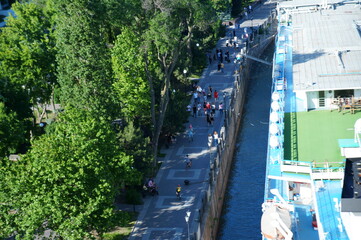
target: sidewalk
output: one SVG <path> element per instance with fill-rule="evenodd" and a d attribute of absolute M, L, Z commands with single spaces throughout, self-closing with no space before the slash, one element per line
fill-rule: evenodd
<path fill-rule="evenodd" d="M 208 140 L 208 134 L 213 134 L 215 130 L 220 136 L 220 130 L 223 125 L 224 119 L 224 115 L 217 110 L 213 126 L 207 126 L 206 117 L 202 111 L 202 116 L 194 117 L 190 117 L 186 129 L 191 123 L 195 133 L 193 141 L 189 142 L 186 133 L 177 137 L 177 142 L 168 149 L 162 149 L 161 152 L 166 154 L 155 181 L 159 187 L 159 195 L 153 197 L 147 196 L 143 207 L 139 214 L 137 222 L 129 239 L 134 240 L 146 240 L 151 239 L 168 240 L 174 240 L 187 239 L 189 230 L 190 240 L 198 230 L 195 223 L 199 222 L 199 210 L 202 205 L 202 197 L 208 188 L 208 184 L 211 155 L 215 155 L 216 148 L 213 141 L 210 149 L 207 144 Z M 227 50 L 230 52 L 231 60 L 230 64 L 224 61 L 224 72 L 217 71 L 217 66 L 218 62 L 213 60 L 211 64 L 205 70 L 198 84 L 207 91 L 210 86 L 220 94 L 217 103 L 223 102 L 225 111 L 229 109 L 229 98 L 233 88 L 235 79 L 234 73 L 237 67 L 233 60 L 237 50 L 232 47 L 226 47 L 226 41 L 230 39 L 234 30 L 238 39 L 239 46 L 242 46 L 240 39 L 245 30 L 249 32 L 251 26 L 255 27 L 261 24 L 269 16 L 271 9 L 275 5 L 268 2 L 257 6 L 248 17 L 248 20 L 244 19 L 240 22 L 236 22 L 235 28 L 229 28 L 227 32 L 226 37 L 219 40 L 217 45 L 217 49 L 222 49 L 223 55 Z M 191 169 L 185 169 L 185 156 L 187 153 L 193 162 Z M 174 192 L 179 183 L 182 188 L 182 198 L 178 200 Z M 188 223 L 185 221 L 186 211 L 190 211 L 190 217 Z M 211 103 L 216 102 L 213 97 L 206 100 Z M 190 185 L 184 185 L 184 180 L 190 180 Z"/>

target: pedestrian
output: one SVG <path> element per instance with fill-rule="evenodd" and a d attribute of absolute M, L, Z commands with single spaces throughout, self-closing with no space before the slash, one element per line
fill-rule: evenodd
<path fill-rule="evenodd" d="M 219 106 L 218 108 L 221 116 L 223 113 L 223 105 L 222 101 L 219 105 Z"/>
<path fill-rule="evenodd" d="M 236 36 L 236 32 L 237 31 L 233 30 L 233 36 Z"/>
<path fill-rule="evenodd" d="M 207 102 L 206 105 L 206 110 L 208 114 L 209 114 L 211 110 L 211 106 L 209 102 Z"/>
<path fill-rule="evenodd" d="M 217 131 L 214 131 L 213 136 L 215 146 L 219 145 L 218 144 L 218 135 Z"/>
<path fill-rule="evenodd" d="M 208 134 L 208 146 L 211 147 L 212 145 L 213 138 L 211 134 Z"/>
<path fill-rule="evenodd" d="M 199 96 L 202 92 L 202 88 L 198 85 L 197 88 L 198 96 L 199 98 Z"/>
<path fill-rule="evenodd" d="M 197 117 L 197 108 L 196 103 L 194 103 L 193 108 L 193 117 Z"/>
<path fill-rule="evenodd" d="M 219 62 L 217 66 L 217 71 L 219 72 L 221 69 L 221 62 Z"/>
<path fill-rule="evenodd" d="M 220 65 L 221 72 L 224 73 L 224 66 L 223 61 Z"/>
<path fill-rule="evenodd" d="M 212 124 L 211 117 L 209 113 L 207 113 L 206 116 L 207 126 L 213 125 Z"/>
<path fill-rule="evenodd" d="M 216 89 L 214 92 L 214 98 L 217 103 L 218 97 L 218 93 Z"/>
<path fill-rule="evenodd" d="M 214 92 L 213 91 L 213 89 L 211 85 L 208 87 L 210 93 Z"/>
<path fill-rule="evenodd" d="M 202 104 L 200 103 L 198 103 L 197 108 L 197 115 L 199 116 L 203 115 L 201 114 Z"/>
<path fill-rule="evenodd" d="M 189 129 L 187 133 L 189 142 L 193 142 L 193 138 L 194 134 L 193 129 Z"/>
<path fill-rule="evenodd" d="M 248 8 L 249 9 L 249 13 L 253 12 L 252 11 L 252 6 L 250 4 Z"/>
<path fill-rule="evenodd" d="M 194 99 L 194 103 L 197 104 L 198 102 L 198 95 L 197 91 L 194 91 L 193 95 Z"/>
<path fill-rule="evenodd" d="M 215 103 L 212 103 L 211 108 L 212 114 L 215 115 L 216 107 Z"/>
<path fill-rule="evenodd" d="M 214 119 L 214 115 L 211 111 L 210 116 L 210 120 L 212 127 L 213 125 Z"/>
<path fill-rule="evenodd" d="M 248 14 L 249 13 L 245 12 L 244 11 L 245 19 L 248 19 Z"/>

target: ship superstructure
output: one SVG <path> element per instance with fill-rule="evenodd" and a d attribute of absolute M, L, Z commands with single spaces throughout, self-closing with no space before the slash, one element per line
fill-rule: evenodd
<path fill-rule="evenodd" d="M 279 20 L 278 33 L 276 40 L 276 48 L 273 61 L 273 83 L 269 125 L 269 138 L 265 192 L 264 215 L 268 220 L 263 222 L 261 227 L 276 235 L 269 234 L 263 231 L 263 238 L 268 239 L 360 239 L 357 226 L 361 226 L 361 148 L 360 142 L 361 120 L 356 124 L 361 117 L 361 7 L 358 1 L 312 1 L 297 0 L 278 3 L 277 11 Z M 284 210 L 289 211 L 290 221 L 285 218 Z M 286 233 L 289 227 L 292 234 Z"/>

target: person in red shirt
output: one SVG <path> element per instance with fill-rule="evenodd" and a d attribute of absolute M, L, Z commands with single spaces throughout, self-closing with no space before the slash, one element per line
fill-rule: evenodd
<path fill-rule="evenodd" d="M 218 98 L 218 93 L 216 89 L 214 92 L 214 98 L 216 102 Z"/>
<path fill-rule="evenodd" d="M 211 110 L 211 106 L 209 102 L 207 102 L 206 105 L 206 109 L 208 114 L 209 114 Z"/>

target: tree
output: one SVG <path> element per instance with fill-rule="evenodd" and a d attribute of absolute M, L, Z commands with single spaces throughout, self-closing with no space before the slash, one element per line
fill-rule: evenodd
<path fill-rule="evenodd" d="M 1 200 L 6 202 L 0 207 L 1 213 L 0 226 L 11 223 L 11 227 L 7 227 L 7 232 L 0 232 L 2 236 L 14 229 L 22 239 L 34 239 L 34 234 L 41 234 L 46 229 L 50 229 L 63 239 L 84 239 L 92 236 L 92 232 L 95 231 L 100 234 L 108 228 L 110 219 L 113 213 L 113 207 L 114 198 L 120 183 L 133 184 L 140 184 L 140 175 L 133 167 L 133 159 L 122 152 L 116 139 L 116 135 L 111 128 L 109 121 L 96 113 L 80 109 L 68 109 L 63 113 L 59 115 L 59 120 L 51 125 L 46 134 L 33 142 L 32 149 L 17 162 L 13 163 L 6 177 L 7 192 Z"/>
<path fill-rule="evenodd" d="M 143 53 L 140 48 L 141 44 L 141 40 L 135 30 L 130 28 L 123 28 L 122 33 L 118 36 L 113 49 L 112 50 L 112 63 L 115 78 L 114 87 L 120 102 L 121 110 L 124 115 L 129 121 L 133 121 L 136 118 L 142 118 L 146 123 L 150 118 L 150 103 L 149 86 L 146 78 L 145 69 L 145 63 Z"/>
<path fill-rule="evenodd" d="M 55 45 L 54 36 L 52 32 L 53 27 L 52 18 L 52 10 L 46 6 L 46 0 L 34 0 L 34 1 L 22 3 L 16 3 L 11 6 L 14 11 L 16 16 L 9 16 L 7 22 L 7 27 L 3 28 L 0 33 L 0 60 L 0 77 L 3 81 L 8 83 L 15 88 L 20 89 L 24 88 L 29 99 L 34 106 L 39 102 L 49 102 L 53 87 L 56 83 L 55 70 L 56 66 L 55 61 Z"/>
<path fill-rule="evenodd" d="M 138 171 L 142 172 L 143 176 L 152 176 L 151 167 L 152 159 L 151 155 L 152 153 L 150 141 L 149 137 L 145 137 L 143 132 L 138 128 L 134 126 L 133 122 L 129 122 L 127 126 L 119 133 L 118 137 L 121 144 L 121 148 L 127 155 L 131 155 L 134 160 L 134 166 Z"/>
<path fill-rule="evenodd" d="M 20 145 L 24 142 L 25 138 L 25 128 L 23 124 L 18 119 L 15 112 L 11 111 L 7 112 L 4 103 L 0 103 L 0 158 L 7 158 L 9 154 L 16 152 Z"/>
<path fill-rule="evenodd" d="M 181 58 L 186 59 L 183 64 L 191 63 L 192 54 L 191 45 L 191 40 L 195 29 L 201 30 L 214 23 L 211 17 L 207 14 L 207 10 L 212 10 L 211 7 L 202 1 L 197 1 L 179 0 L 175 1 L 165 0 L 159 0 L 157 1 L 143 1 L 143 7 L 146 11 L 148 25 L 144 35 L 144 59 L 147 79 L 148 79 L 151 97 L 151 115 L 153 128 L 152 131 L 152 138 L 154 162 L 154 167 L 156 164 L 156 160 L 158 148 L 158 142 L 162 129 L 169 102 L 169 95 L 172 81 L 176 67 L 184 69 L 184 65 L 179 67 L 179 61 Z M 203 11 L 202 7 L 207 9 Z M 187 49 L 187 55 L 184 49 Z"/>
<path fill-rule="evenodd" d="M 107 47 L 104 35 L 102 19 L 104 7 L 99 0 L 88 1 L 83 0 L 65 1 L 55 2 L 57 28 L 56 33 L 58 52 L 57 56 L 58 70 L 58 79 L 61 89 L 61 94 L 60 98 L 62 106 L 69 105 L 75 106 L 81 108 L 85 106 L 89 109 L 95 110 L 102 109 L 104 114 L 111 115 L 117 115 L 117 109 L 112 88 L 113 80 L 111 72 L 110 52 Z"/>

